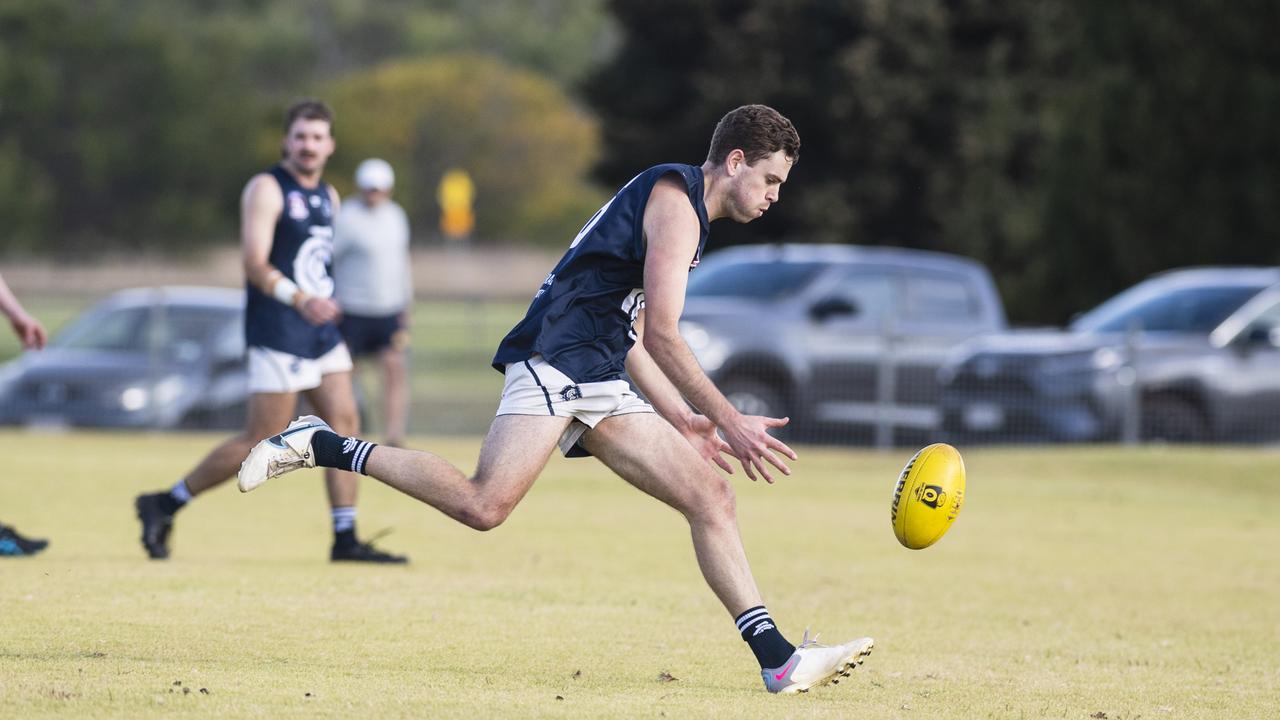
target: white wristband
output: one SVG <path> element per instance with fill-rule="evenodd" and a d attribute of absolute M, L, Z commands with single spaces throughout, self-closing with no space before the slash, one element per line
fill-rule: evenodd
<path fill-rule="evenodd" d="M 272 295 L 281 303 L 289 306 L 293 306 L 295 297 L 299 291 L 298 287 L 293 281 L 286 277 L 280 276 L 272 286 Z"/>

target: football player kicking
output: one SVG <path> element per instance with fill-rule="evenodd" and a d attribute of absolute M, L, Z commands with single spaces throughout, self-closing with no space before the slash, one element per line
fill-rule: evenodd
<path fill-rule="evenodd" d="M 738 530 L 733 489 L 712 465 L 734 472 L 723 452 L 738 458 L 747 476 L 773 482 L 773 472 L 791 473 L 785 461 L 797 454 L 767 432 L 789 420 L 745 415 L 736 410 L 706 376 L 678 332 L 689 270 L 698 264 L 712 220 L 726 217 L 743 224 L 761 216 L 776 200 L 799 151 L 800 140 L 791 122 L 770 107 L 750 104 L 727 113 L 717 125 L 703 165 L 666 164 L 652 167 L 630 181 L 588 221 L 535 295 L 526 317 L 502 340 L 492 364 L 506 376 L 498 413 L 483 443 L 475 475 L 470 477 L 434 454 L 387 447 L 339 435 L 318 418 L 305 415 L 254 448 L 240 468 L 239 487 L 246 492 L 279 475 L 304 467 L 339 468 L 369 475 L 480 531 L 499 526 L 525 495 L 558 445 L 567 457 L 593 455 L 629 483 L 682 513 L 689 523 L 698 566 L 758 660 L 766 689 L 772 692 L 800 692 L 846 675 L 872 651 L 871 637 L 827 647 L 806 640 L 794 647 L 778 630 L 753 579 Z M 648 401 L 633 393 L 623 373 L 628 373 Z"/>

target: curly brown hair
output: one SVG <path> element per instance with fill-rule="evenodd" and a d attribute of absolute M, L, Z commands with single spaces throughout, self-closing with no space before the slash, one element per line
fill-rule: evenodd
<path fill-rule="evenodd" d="M 793 162 L 798 159 L 800 139 L 791 121 L 769 106 L 758 104 L 740 106 L 724 115 L 718 123 L 713 134 L 706 161 L 719 165 L 733 149 L 743 150 L 747 164 L 752 164 L 780 150 Z"/>

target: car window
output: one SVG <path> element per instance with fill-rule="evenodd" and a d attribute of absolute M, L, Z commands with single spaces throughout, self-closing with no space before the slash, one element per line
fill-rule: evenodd
<path fill-rule="evenodd" d="M 1264 329 L 1269 331 L 1280 327 L 1280 303 L 1277 303 L 1260 313 L 1248 326 L 1248 330 Z"/>
<path fill-rule="evenodd" d="M 754 261 L 742 262 L 708 263 L 691 273 L 687 293 L 691 297 L 735 297 L 765 300 L 774 300 L 796 293 L 811 282 L 827 265 L 815 262 Z"/>
<path fill-rule="evenodd" d="M 945 321 L 972 321 L 978 319 L 980 311 L 971 287 L 962 278 L 940 275 L 909 275 L 906 279 L 906 298 L 904 317 L 909 320 L 930 322 Z"/>
<path fill-rule="evenodd" d="M 203 344 L 210 342 L 216 332 L 226 325 L 231 318 L 230 313 L 214 308 L 206 308 L 163 306 L 157 308 L 157 319 L 154 338 L 161 346 L 177 342 L 191 341 Z"/>
<path fill-rule="evenodd" d="M 855 317 L 861 322 L 881 320 L 891 312 L 893 296 L 893 276 L 887 271 L 873 271 L 865 269 L 848 270 L 841 276 L 833 294 L 837 297 L 851 301 L 857 309 Z"/>
<path fill-rule="evenodd" d="M 75 323 L 57 338 L 53 344 L 56 347 L 68 349 L 114 351 L 137 351 L 145 348 L 144 330 L 146 317 L 146 308 L 123 308 L 91 313 Z"/>
<path fill-rule="evenodd" d="M 63 333 L 55 343 L 56 347 L 88 350 L 145 352 L 154 347 L 161 348 L 180 360 L 194 360 L 201 356 L 215 340 L 215 334 L 234 322 L 236 314 L 217 308 L 157 305 L 153 307 L 137 307 L 119 308 L 90 314 Z M 148 320 L 154 310 L 154 320 Z"/>
<path fill-rule="evenodd" d="M 1181 288 L 1164 292 L 1140 285 L 1115 297 L 1079 319 L 1072 326 L 1074 330 L 1089 332 L 1124 332 L 1134 325 L 1145 331 L 1209 332 L 1261 290 L 1262 286 L 1208 286 Z"/>

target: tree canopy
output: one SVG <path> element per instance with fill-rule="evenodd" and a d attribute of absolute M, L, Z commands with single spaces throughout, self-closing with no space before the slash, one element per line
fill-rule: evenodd
<path fill-rule="evenodd" d="M 1151 273 L 1177 265 L 1280 262 L 1280 216 L 1272 199 L 1280 194 L 1280 150 L 1274 129 L 1280 122 L 1280 52 L 1271 37 L 1280 17 L 1280 5 L 1252 0 L 1225 9 L 1210 1 L 1049 3 L 1018 0 L 843 0 L 703 0 L 678 4 L 612 0 L 624 36 L 617 55 L 586 80 L 582 91 L 603 122 L 605 153 L 596 173 L 602 181 L 616 185 L 647 165 L 665 161 L 700 162 L 717 118 L 737 105 L 759 101 L 776 107 L 796 123 L 804 146 L 780 204 L 751 226 L 715 228 L 712 238 L 718 244 L 780 239 L 908 246 L 959 252 L 989 263 L 1002 287 L 1014 319 L 1056 322 Z"/>
<path fill-rule="evenodd" d="M 384 64 L 436 73 L 416 81 L 433 95 L 371 99 L 400 109 L 413 98 L 434 107 L 465 95 L 464 87 L 443 87 L 444 65 L 456 64 L 451 76 L 463 82 L 474 71 L 524 124 L 504 127 L 502 118 L 482 118 L 482 108 L 459 109 L 455 117 L 516 133 L 528 131 L 528 145 L 554 137 L 549 146 L 565 153 L 565 158 L 533 153 L 520 167 L 541 179 L 561 171 L 573 173 L 565 183 L 509 195 L 490 182 L 484 200 L 501 208 L 506 224 L 482 217 L 492 230 L 570 237 L 582 219 L 565 220 L 598 199 L 588 190 L 572 201 L 563 195 L 583 190 L 583 171 L 596 147 L 594 124 L 561 91 L 610 50 L 610 27 L 598 1 L 448 0 L 256 0 L 174 2 L 167 0 L 14 0 L 0 4 L 0 223 L 0 251 L 76 254 L 111 248 L 156 248 L 178 252 L 234 236 L 239 192 L 250 175 L 277 158 L 282 111 L 292 101 L 368 80 L 385 81 Z M 349 170 L 360 160 L 346 154 L 361 144 L 344 136 L 344 122 L 376 114 L 376 107 L 348 107 L 334 101 L 339 133 L 335 170 Z M 434 187 L 424 195 L 399 198 L 409 209 L 425 212 L 434 206 Z M 424 179 L 429 169 L 396 164 L 404 175 Z M 550 127 L 544 131 L 529 113 L 540 112 Z M 396 119 L 384 111 L 388 126 Z"/>

